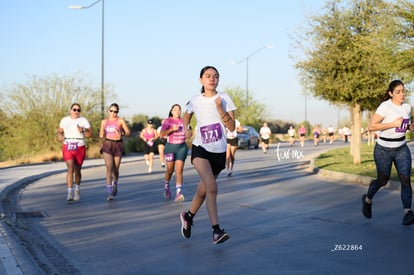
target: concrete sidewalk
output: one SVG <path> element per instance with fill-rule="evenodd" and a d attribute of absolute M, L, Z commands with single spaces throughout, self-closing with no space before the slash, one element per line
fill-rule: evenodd
<path fill-rule="evenodd" d="M 0 168 L 0 201 L 7 200 L 7 193 L 13 189 L 51 175 L 55 174 L 64 173 L 67 171 L 65 163 L 62 161 L 57 162 L 51 162 L 39 164 L 23 165 L 6 168 Z M 9 230 L 7 225 L 3 223 L 5 215 L 2 205 L 0 203 L 0 274 L 14 275 L 15 274 L 24 274 L 15 259 L 20 256 L 14 254 L 22 248 L 19 248 L 19 240 L 17 240 Z M 105 165 L 104 164 L 104 159 L 86 159 L 82 169 L 86 169 Z M 132 162 L 143 160 L 143 155 L 138 155 L 134 156 L 125 156 L 122 161 L 123 163 Z"/>

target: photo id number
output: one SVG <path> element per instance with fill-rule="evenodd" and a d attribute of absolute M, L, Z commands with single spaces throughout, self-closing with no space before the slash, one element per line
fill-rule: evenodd
<path fill-rule="evenodd" d="M 361 251 L 363 248 L 364 247 L 360 244 L 335 244 L 332 250 L 330 251 Z"/>

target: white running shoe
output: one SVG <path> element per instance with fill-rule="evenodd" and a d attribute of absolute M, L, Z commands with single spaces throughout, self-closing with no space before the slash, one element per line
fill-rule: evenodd
<path fill-rule="evenodd" d="M 74 196 L 74 201 L 79 201 L 80 199 L 80 191 L 78 188 L 76 191 L 75 189 Z"/>
<path fill-rule="evenodd" d="M 67 195 L 67 201 L 69 202 L 74 200 L 74 196 L 73 192 L 68 192 Z"/>
<path fill-rule="evenodd" d="M 111 201 L 114 200 L 114 195 L 113 197 L 112 193 L 109 193 L 107 197 L 107 201 Z"/>
<path fill-rule="evenodd" d="M 174 201 L 177 202 L 183 202 L 185 199 L 181 192 L 180 192 L 178 193 L 177 193 Z"/>

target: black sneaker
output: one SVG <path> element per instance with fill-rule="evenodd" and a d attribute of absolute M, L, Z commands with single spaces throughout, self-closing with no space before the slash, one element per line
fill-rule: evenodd
<path fill-rule="evenodd" d="M 414 214 L 412 210 L 410 210 L 404 215 L 402 224 L 405 225 L 409 225 L 414 224 Z"/>
<path fill-rule="evenodd" d="M 190 238 L 191 236 L 191 226 L 193 225 L 193 221 L 184 210 L 180 215 L 181 225 L 181 232 L 183 237 L 186 238 Z"/>
<path fill-rule="evenodd" d="M 373 203 L 369 204 L 365 201 L 365 199 L 367 196 L 365 193 L 362 197 L 362 212 L 364 216 L 368 219 L 370 219 L 372 216 L 372 212 L 371 207 L 372 209 L 372 204 Z"/>
<path fill-rule="evenodd" d="M 230 237 L 225 231 L 221 229 L 216 229 L 218 230 L 214 230 L 213 235 L 213 244 L 217 244 L 222 243 L 230 238 Z"/>

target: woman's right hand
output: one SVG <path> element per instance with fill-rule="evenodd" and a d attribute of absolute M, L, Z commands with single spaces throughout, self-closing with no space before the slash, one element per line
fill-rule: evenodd
<path fill-rule="evenodd" d="M 395 120 L 394 119 L 393 126 L 397 128 L 401 127 L 401 126 L 403 122 L 403 118 L 402 117 L 398 118 Z"/>
<path fill-rule="evenodd" d="M 185 131 L 185 137 L 187 138 L 191 138 L 193 133 L 192 134 L 192 130 L 193 129 L 189 128 Z"/>
<path fill-rule="evenodd" d="M 57 139 L 59 142 L 63 142 L 64 141 L 64 137 L 62 133 L 58 133 L 57 135 Z"/>
<path fill-rule="evenodd" d="M 170 127 L 171 132 L 175 132 L 179 130 L 179 126 L 177 125 L 172 125 L 171 129 Z"/>

